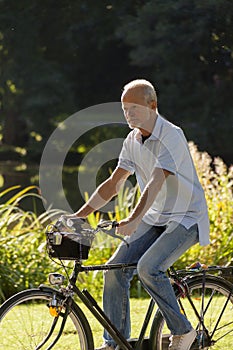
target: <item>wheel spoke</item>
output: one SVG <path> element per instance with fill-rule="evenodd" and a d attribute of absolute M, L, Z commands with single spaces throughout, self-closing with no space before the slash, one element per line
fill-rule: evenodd
<path fill-rule="evenodd" d="M 202 276 L 196 276 L 198 277 L 192 278 L 187 282 L 189 291 L 188 297 L 178 299 L 182 314 L 186 315 L 192 325 L 197 331 L 197 337 L 190 350 L 198 349 L 221 350 L 232 350 L 233 336 L 233 320 L 232 322 L 233 300 L 232 289 L 230 285 L 222 279 L 212 276 L 206 276 L 204 284 L 203 282 Z M 160 312 L 158 312 L 155 317 L 150 336 L 151 346 L 152 349 L 161 350 L 168 348 L 168 340 L 170 333 Z"/>
<path fill-rule="evenodd" d="M 49 305 L 54 298 L 54 294 L 37 290 L 29 290 L 18 294 L 1 306 L 0 311 L 0 318 L 1 322 L 0 331 L 0 337 L 3 349 L 12 350 L 44 350 L 48 349 L 63 350 L 93 350 L 93 341 L 90 329 L 85 326 L 85 317 L 80 309 L 76 306 L 77 310 L 73 311 L 72 307 L 67 309 L 67 306 L 61 296 L 56 296 L 58 314 L 51 312 Z M 60 338 L 59 332 L 62 333 Z M 65 316 L 68 316 L 66 321 Z M 80 315 L 76 314 L 80 312 Z"/>

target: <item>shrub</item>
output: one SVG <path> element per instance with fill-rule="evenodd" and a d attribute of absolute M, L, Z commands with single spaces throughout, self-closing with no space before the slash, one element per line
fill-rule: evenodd
<path fill-rule="evenodd" d="M 208 265 L 228 265 L 232 264 L 233 258 L 233 196 L 232 192 L 233 176 L 233 167 L 227 168 L 222 159 L 218 158 L 212 159 L 206 152 L 198 152 L 197 147 L 192 142 L 189 144 L 190 149 L 199 178 L 204 190 L 207 202 L 210 222 L 210 232 L 211 244 L 205 247 L 195 246 L 182 256 L 176 264 L 180 269 L 198 260 Z"/>
<path fill-rule="evenodd" d="M 20 186 L 14 186 L 0 193 L 1 198 L 9 197 L 9 194 L 13 193 L 17 190 L 18 192 L 5 201 L 5 203 L 0 205 L 0 301 L 4 300 L 16 292 L 23 289 L 31 287 L 44 282 L 47 277 L 48 268 L 50 263 L 45 250 L 45 240 L 44 229 L 47 223 L 60 213 L 56 210 L 51 210 L 38 216 L 33 212 L 25 211 L 20 208 L 20 204 L 26 197 L 30 197 L 33 201 L 38 200 L 42 200 L 35 186 L 31 186 L 19 191 Z"/>

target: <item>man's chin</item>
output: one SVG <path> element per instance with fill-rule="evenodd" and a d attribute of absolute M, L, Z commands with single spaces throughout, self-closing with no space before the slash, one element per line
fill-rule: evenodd
<path fill-rule="evenodd" d="M 135 127 L 130 124 L 128 124 L 128 125 L 130 129 L 134 129 Z"/>
<path fill-rule="evenodd" d="M 128 123 L 130 129 L 133 129 L 138 128 L 140 127 L 136 124 L 132 123 Z"/>

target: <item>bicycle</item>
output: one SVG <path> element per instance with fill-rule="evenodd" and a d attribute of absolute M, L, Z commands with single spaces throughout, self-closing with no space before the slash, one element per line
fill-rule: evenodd
<path fill-rule="evenodd" d="M 161 350 L 168 349 L 169 333 L 159 308 L 154 311 L 155 302 L 151 299 L 141 328 L 137 339 L 125 339 L 110 321 L 91 294 L 86 289 L 80 290 L 77 285 L 77 278 L 80 272 L 103 270 L 136 268 L 136 264 L 82 265 L 82 260 L 87 259 L 91 243 L 95 234 L 100 230 L 111 236 L 121 238 L 112 231 L 113 224 L 109 221 L 100 223 L 95 230 L 82 221 L 78 220 L 76 224 L 66 225 L 65 229 L 63 224 L 54 225 L 46 231 L 48 252 L 51 258 L 57 258 L 61 260 L 74 260 L 74 266 L 68 280 L 68 286 L 64 285 L 64 276 L 57 273 L 49 273 L 49 281 L 52 286 L 42 285 L 38 288 L 25 290 L 16 294 L 3 303 L 0 309 L 0 339 L 4 350 L 58 349 L 93 350 L 94 344 L 92 331 L 84 310 L 74 301 L 74 295 L 78 296 L 79 300 L 84 304 L 98 321 L 109 333 L 117 344 L 117 350 Z M 205 269 L 183 270 L 176 271 L 173 267 L 169 269 L 168 273 L 182 311 L 189 318 L 197 332 L 197 336 L 191 348 L 193 350 L 201 349 L 228 350 L 232 349 L 233 322 L 232 317 L 233 295 L 233 284 L 226 279 L 233 274 L 233 267 L 212 266 Z M 67 226 L 72 227 L 71 232 L 67 232 Z M 151 317 L 152 321 L 149 331 L 147 331 Z"/>

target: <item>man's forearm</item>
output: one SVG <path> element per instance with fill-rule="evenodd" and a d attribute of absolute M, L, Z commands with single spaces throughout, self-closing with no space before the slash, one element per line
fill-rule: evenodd
<path fill-rule="evenodd" d="M 115 188 L 111 186 L 111 184 L 110 180 L 107 180 L 99 186 L 89 199 L 75 214 L 76 215 L 80 217 L 86 217 L 93 212 L 99 209 L 109 202 L 116 193 L 116 189 Z"/>
<path fill-rule="evenodd" d="M 129 217 L 130 221 L 134 220 L 141 221 L 141 220 L 148 210 L 149 210 L 153 203 L 161 187 L 162 186 L 160 186 L 153 184 L 148 184 L 142 194 L 139 201 L 132 212 Z"/>
<path fill-rule="evenodd" d="M 164 181 L 165 177 L 161 172 L 161 169 L 155 172 L 156 177 L 153 176 L 150 182 L 148 183 L 140 197 L 138 202 L 134 209 L 129 216 L 125 219 L 120 221 L 119 225 L 116 229 L 116 232 L 125 236 L 130 236 L 134 232 L 135 232 L 137 228 L 143 217 L 146 213 L 151 207 L 156 197 L 159 192 Z"/>
<path fill-rule="evenodd" d="M 141 221 L 141 220 L 146 213 L 151 207 L 157 196 L 157 195 L 161 189 L 165 179 L 170 173 L 161 169 L 155 169 L 153 178 L 151 180 L 147 185 L 144 190 L 137 204 L 132 212 L 129 217 L 130 221 L 136 220 Z"/>

